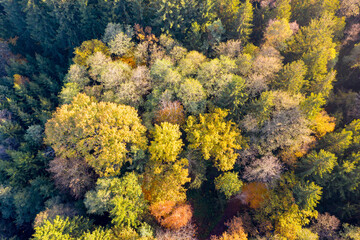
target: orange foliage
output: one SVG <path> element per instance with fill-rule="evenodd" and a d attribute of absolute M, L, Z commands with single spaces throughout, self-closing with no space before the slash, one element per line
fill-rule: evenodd
<path fill-rule="evenodd" d="M 150 206 L 150 210 L 151 214 L 155 217 L 158 222 L 160 222 L 163 217 L 171 213 L 171 212 L 174 208 L 176 204 L 176 202 L 172 201 L 164 201 L 166 202 L 161 202 L 155 203 Z"/>
<path fill-rule="evenodd" d="M 264 183 L 256 182 L 252 182 L 248 184 L 246 184 L 243 188 L 243 195 L 244 193 L 246 203 L 249 204 L 250 207 L 255 209 L 260 207 L 262 203 L 269 195 L 268 190 L 265 185 Z"/>
<path fill-rule="evenodd" d="M 160 110 L 156 112 L 155 122 L 159 124 L 162 122 L 168 122 L 172 124 L 177 124 L 182 125 L 185 121 L 185 115 L 183 106 L 181 105 L 179 101 L 174 101 L 176 102 L 164 102 L 162 105 Z"/>
<path fill-rule="evenodd" d="M 29 79 L 26 77 L 22 76 L 18 74 L 14 74 L 13 76 L 14 84 L 17 85 L 22 85 L 29 82 Z"/>
<path fill-rule="evenodd" d="M 145 27 L 145 32 L 143 28 L 143 27 L 138 24 L 135 24 L 134 26 L 135 34 L 136 38 L 141 41 L 141 42 L 146 41 L 150 43 L 157 42 L 158 40 L 152 32 L 152 30 L 150 26 Z"/>
<path fill-rule="evenodd" d="M 174 209 L 170 215 L 166 217 L 161 221 L 161 225 L 167 228 L 174 229 L 179 229 L 182 227 L 186 226 L 190 221 L 192 217 L 192 209 L 190 205 L 188 204 L 182 204 Z"/>
<path fill-rule="evenodd" d="M 175 206 L 176 203 L 172 201 L 165 201 L 167 202 L 163 202 L 152 204 L 150 207 L 150 211 L 151 213 L 155 218 L 163 227 L 175 230 L 177 230 L 187 225 L 190 221 L 193 215 L 191 206 L 190 205 L 185 203 Z"/>
<path fill-rule="evenodd" d="M 247 240 L 247 235 L 244 230 L 241 218 L 239 217 L 235 217 L 229 222 L 225 224 L 230 228 L 225 232 L 223 233 L 221 237 L 217 237 L 215 236 L 211 237 L 211 240 Z"/>
<path fill-rule="evenodd" d="M 131 68 L 135 68 L 136 66 L 136 62 L 134 58 L 134 56 L 126 57 L 127 56 L 119 57 L 115 56 L 114 58 L 113 56 L 113 60 L 119 60 L 125 63 L 131 67 Z"/>
<path fill-rule="evenodd" d="M 133 56 L 131 57 L 123 57 L 119 59 L 133 68 L 137 67 L 136 66 L 136 63 L 134 58 Z"/>
<path fill-rule="evenodd" d="M 16 36 L 12 38 L 9 38 L 8 42 L 14 46 L 16 46 L 17 42 L 17 41 L 19 38 L 20 37 Z"/>

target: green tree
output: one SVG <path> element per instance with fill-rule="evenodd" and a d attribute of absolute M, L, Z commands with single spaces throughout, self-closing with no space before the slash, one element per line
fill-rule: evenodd
<path fill-rule="evenodd" d="M 109 212 L 112 219 L 112 223 L 116 226 L 134 226 L 134 227 L 138 226 L 146 208 L 146 202 L 143 195 L 141 185 L 136 174 L 134 173 L 126 173 L 122 178 L 104 178 L 98 179 L 95 190 L 87 192 L 84 202 L 88 209 L 88 213 L 93 213 L 101 215 L 105 212 Z"/>
<path fill-rule="evenodd" d="M 309 81 L 309 83 L 307 91 L 317 93 L 315 94 L 321 93 L 325 96 L 327 96 L 332 88 L 332 83 L 335 77 L 332 71 L 329 72 L 329 66 L 333 66 L 333 63 L 336 56 L 336 44 L 334 41 L 334 36 L 339 29 L 343 29 L 344 25 L 344 21 L 340 21 L 330 14 L 324 14 L 321 18 L 312 20 L 309 25 L 301 28 L 299 32 L 289 44 L 289 51 L 295 56 L 295 60 L 302 59 L 306 65 L 308 69 L 306 77 Z"/>
<path fill-rule="evenodd" d="M 203 87 L 200 82 L 194 79 L 190 78 L 188 78 L 181 84 L 178 92 L 177 95 L 180 99 L 184 106 L 187 112 L 191 113 L 192 114 L 198 114 L 204 112 L 206 105 L 206 94 Z"/>
<path fill-rule="evenodd" d="M 247 42 L 249 39 L 251 32 L 252 34 L 253 20 L 253 7 L 250 1 L 246 0 L 245 2 L 240 5 L 239 12 L 239 21 L 237 30 L 239 34 L 239 39 L 243 42 Z"/>
<path fill-rule="evenodd" d="M 131 37 L 130 37 L 126 34 L 122 32 L 120 32 L 115 36 L 113 40 L 111 40 L 108 44 L 110 47 L 110 52 L 119 56 L 122 56 L 130 52 L 132 49 L 135 43 L 131 42 Z"/>
<path fill-rule="evenodd" d="M 240 0 L 230 0 L 222 1 L 216 0 L 215 2 L 215 6 L 214 10 L 216 11 L 216 15 L 220 18 L 222 23 L 223 23 L 226 30 L 226 34 L 231 37 L 236 31 L 238 25 L 237 24 L 238 19 L 239 9 L 241 2 Z"/>
<path fill-rule="evenodd" d="M 65 219 L 58 216 L 58 217 L 51 221 L 47 220 L 41 225 L 35 228 L 35 232 L 33 235 L 33 240 L 49 240 L 62 239 L 67 240 L 79 238 L 83 233 L 92 227 L 92 222 L 87 219 L 80 217 L 75 217 L 71 219 L 67 218 Z"/>
<path fill-rule="evenodd" d="M 280 0 L 276 2 L 276 7 L 272 10 L 270 14 L 271 18 L 275 18 L 279 20 L 281 19 L 285 19 L 288 21 L 290 21 L 291 15 L 292 14 L 291 9 L 291 0 Z"/>
<path fill-rule="evenodd" d="M 217 190 L 225 195 L 226 199 L 230 199 L 233 196 L 241 191 L 243 185 L 242 181 L 238 179 L 238 174 L 233 172 L 226 172 L 218 176 L 214 181 L 216 190 Z"/>
<path fill-rule="evenodd" d="M 305 80 L 305 76 L 307 72 L 307 68 L 303 61 L 299 59 L 299 61 L 292 62 L 284 66 L 284 67 L 274 82 L 275 86 L 290 93 L 295 94 L 302 92 L 303 88 L 307 85 L 307 81 Z"/>
<path fill-rule="evenodd" d="M 300 161 L 299 171 L 301 171 L 301 175 L 306 176 L 316 176 L 322 178 L 326 175 L 330 174 L 334 168 L 337 164 L 337 158 L 334 153 L 327 152 L 321 149 L 318 153 L 314 151 L 310 153 L 304 158 Z"/>
<path fill-rule="evenodd" d="M 300 208 L 301 210 L 310 211 L 314 211 L 315 208 L 319 202 L 321 198 L 322 192 L 322 188 L 313 182 L 310 183 L 308 182 L 305 183 L 298 183 L 294 188 L 294 194 L 296 202 L 296 203 Z"/>
<path fill-rule="evenodd" d="M 228 85 L 232 82 L 235 75 L 233 74 L 236 68 L 235 60 L 229 58 L 224 56 L 220 58 L 221 59 L 216 58 L 208 62 L 204 62 L 199 69 L 197 79 L 203 86 L 209 96 L 213 98 L 217 98 L 224 92 Z"/>
<path fill-rule="evenodd" d="M 302 26 L 304 26 L 311 22 L 312 19 L 315 19 L 320 17 L 324 14 L 328 13 L 335 14 L 336 12 L 339 8 L 340 7 L 339 0 L 293 0 L 295 1 L 291 1 L 292 13 L 292 20 L 296 21 Z"/>

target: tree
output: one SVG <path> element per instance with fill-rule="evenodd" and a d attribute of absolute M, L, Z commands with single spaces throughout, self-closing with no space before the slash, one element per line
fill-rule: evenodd
<path fill-rule="evenodd" d="M 143 188 L 146 199 L 152 203 L 172 200 L 170 201 L 181 202 L 186 199 L 184 184 L 190 181 L 188 177 L 188 170 L 184 168 L 188 166 L 187 159 L 178 160 L 178 155 L 181 153 L 183 144 L 180 138 L 181 134 L 178 124 L 177 126 L 167 122 L 162 122 L 161 125 L 155 125 L 155 130 L 153 133 L 154 139 L 149 147 L 150 159 L 146 167 L 144 175 Z"/>
<path fill-rule="evenodd" d="M 89 40 L 82 43 L 80 47 L 75 48 L 75 56 L 73 60 L 76 64 L 84 66 L 88 66 L 86 62 L 89 56 L 90 56 L 97 52 L 101 52 L 106 55 L 108 56 L 109 54 L 109 50 L 106 46 L 105 44 L 98 40 L 94 39 L 95 40 Z"/>
<path fill-rule="evenodd" d="M 347 56 L 344 58 L 344 62 L 345 62 L 352 68 L 360 68 L 360 43 L 356 44 L 355 44 L 349 56 Z"/>
<path fill-rule="evenodd" d="M 184 240 L 196 240 L 196 226 L 193 224 L 188 224 L 188 225 L 178 230 L 168 230 L 170 229 L 163 230 L 161 229 L 156 232 L 156 239 L 159 240 L 167 240 L 171 239 Z"/>
<path fill-rule="evenodd" d="M 245 2 L 240 5 L 239 12 L 239 21 L 237 30 L 239 34 L 239 39 L 243 42 L 247 42 L 249 39 L 251 32 L 252 34 L 252 30 L 253 24 L 252 25 L 253 17 L 253 8 L 251 2 L 248 0 L 245 1 Z"/>
<path fill-rule="evenodd" d="M 110 57 L 105 55 L 101 52 L 95 52 L 94 54 L 89 56 L 86 61 L 88 68 L 76 64 L 72 64 L 66 77 L 67 82 L 61 93 L 61 97 L 65 103 L 70 103 L 73 97 L 77 95 L 79 92 L 83 92 L 100 100 L 130 105 L 137 108 L 144 103 L 143 97 L 148 93 L 151 87 L 150 70 L 145 66 L 138 66 L 136 67 L 134 62 L 127 62 L 121 58 L 113 61 Z"/>
<path fill-rule="evenodd" d="M 355 16 L 359 14 L 360 10 L 360 4 L 358 1 L 354 0 L 350 0 L 346 1 L 342 0 L 340 4 L 340 10 L 339 10 L 342 16 L 344 16 L 348 18 L 352 16 Z"/>
<path fill-rule="evenodd" d="M 327 96 L 332 88 L 331 84 L 335 77 L 332 71 L 328 72 L 329 64 L 336 58 L 336 43 L 333 42 L 334 35 L 344 27 L 344 23 L 330 14 L 324 14 L 321 18 L 313 19 L 308 26 L 302 27 L 299 31 L 289 43 L 289 52 L 295 55 L 295 60 L 302 58 L 308 69 L 306 77 L 309 81 L 309 85 L 307 91 L 317 94 L 321 93 L 325 96 Z M 297 2 L 295 0 L 291 3 Z"/>
<path fill-rule="evenodd" d="M 326 135 L 326 133 L 331 132 L 335 129 L 335 118 L 328 115 L 326 111 L 322 111 L 315 115 L 315 116 L 312 120 L 311 124 L 311 128 L 315 133 L 318 138 L 322 137 Z"/>
<path fill-rule="evenodd" d="M 330 174 L 335 166 L 337 165 L 337 157 L 333 153 L 325 151 L 322 148 L 317 154 L 314 150 L 306 156 L 306 157 L 302 159 L 300 163 L 299 170 L 303 176 L 314 176 L 322 178 L 326 175 Z"/>
<path fill-rule="evenodd" d="M 261 129 L 260 133 L 263 138 L 259 139 L 259 144 L 263 152 L 268 152 L 273 151 L 277 149 L 282 149 L 284 150 L 289 148 L 298 149 L 303 145 L 308 143 L 312 140 L 310 136 L 311 131 L 308 127 L 306 119 L 304 118 L 297 108 L 289 110 L 280 112 L 274 116 L 271 120 L 267 121 Z"/>
<path fill-rule="evenodd" d="M 315 182 L 308 182 L 304 183 L 298 183 L 294 188 L 294 195 L 296 203 L 299 207 L 301 210 L 310 211 L 314 211 L 315 208 L 319 202 L 321 198 L 322 192 L 322 188 L 314 183 Z M 318 214 L 314 214 L 315 216 Z"/>
<path fill-rule="evenodd" d="M 270 190 L 267 197 L 262 203 L 259 209 L 254 216 L 257 222 L 267 222 L 270 229 L 274 228 L 276 236 L 282 239 L 297 239 L 297 235 L 300 233 L 302 226 L 306 225 L 310 222 L 309 218 L 316 217 L 317 213 L 316 211 L 312 211 L 308 209 L 302 209 L 294 202 L 300 198 L 294 198 L 294 189 L 297 184 L 299 184 L 295 177 L 296 175 L 287 173 L 282 176 Z M 315 187 L 316 191 L 303 192 L 304 199 L 308 199 L 307 197 L 311 196 L 312 202 L 316 202 L 318 187 Z M 312 196 L 311 194 L 315 192 Z"/>
<path fill-rule="evenodd" d="M 302 60 L 292 62 L 284 66 L 284 67 L 277 78 L 274 82 L 275 86 L 294 94 L 302 92 L 303 88 L 306 86 L 307 82 L 305 79 L 305 76 L 307 72 L 307 68 Z"/>
<path fill-rule="evenodd" d="M 213 101 L 215 105 L 221 108 L 225 108 L 230 110 L 230 114 L 231 116 L 235 121 L 240 119 L 244 111 L 243 108 L 248 99 L 248 95 L 246 81 L 242 77 L 235 75 L 234 74 L 231 81 L 225 88 L 221 93 L 220 95 L 216 97 Z"/>
<path fill-rule="evenodd" d="M 130 37 L 126 34 L 122 32 L 120 32 L 115 36 L 113 40 L 112 40 L 108 43 L 110 48 L 110 52 L 119 56 L 122 56 L 129 53 L 132 49 L 135 43 L 131 42 L 131 37 Z"/>
<path fill-rule="evenodd" d="M 292 36 L 293 32 L 290 27 L 289 22 L 285 19 L 278 19 L 280 20 L 274 19 L 276 20 L 270 20 L 264 34 L 264 39 L 265 43 L 263 44 L 267 44 L 272 46 L 278 50 L 280 51 L 285 50 L 287 46 L 286 41 Z"/>
<path fill-rule="evenodd" d="M 286 19 L 284 20 L 290 21 L 291 15 L 291 0 L 280 0 L 276 1 L 276 7 L 273 9 L 272 10 L 270 14 L 271 16 L 271 18 L 275 18 L 279 20 L 282 19 Z"/>
<path fill-rule="evenodd" d="M 174 101 L 176 102 L 162 102 L 161 105 L 161 109 L 158 110 L 155 117 L 155 121 L 159 124 L 162 122 L 168 122 L 172 124 L 176 124 L 181 125 L 185 122 L 185 115 L 183 107 L 178 101 Z"/>
<path fill-rule="evenodd" d="M 310 227 L 313 231 L 318 233 L 319 237 L 322 239 L 328 239 L 336 236 L 336 232 L 334 231 L 337 231 L 340 225 L 340 220 L 333 216 L 328 213 L 323 213 L 325 214 L 319 214 L 316 220 L 312 226 Z"/>
<path fill-rule="evenodd" d="M 214 179 L 215 187 L 215 189 L 225 195 L 226 199 L 229 199 L 241 191 L 243 185 L 242 181 L 238 179 L 238 174 L 233 172 L 226 172 Z"/>
<path fill-rule="evenodd" d="M 242 192 L 245 197 L 245 201 L 251 208 L 256 209 L 260 207 L 263 203 L 269 196 L 269 192 L 265 185 L 265 184 L 258 182 L 250 182 L 252 183 L 245 184 L 245 185 L 242 190 Z"/>
<path fill-rule="evenodd" d="M 227 33 L 231 37 L 236 30 L 237 26 L 237 21 L 239 17 L 238 15 L 239 9 L 241 2 L 237 0 L 217 1 L 219 0 L 215 1 L 215 5 L 214 9 L 216 12 L 217 17 L 219 17 L 222 23 L 223 23 Z"/>
<path fill-rule="evenodd" d="M 136 227 L 138 226 L 146 208 L 146 202 L 143 195 L 141 186 L 139 182 L 138 177 L 135 173 L 127 173 L 121 178 L 102 178 L 97 181 L 96 189 L 86 193 L 85 201 L 84 201 L 89 213 L 93 213 L 101 215 L 105 212 L 109 212 L 112 219 L 112 223 L 116 226 L 124 227 L 125 226 L 131 226 Z"/>
<path fill-rule="evenodd" d="M 145 127 L 141 124 L 135 109 L 131 107 L 112 103 L 101 102 L 99 103 L 84 94 L 80 94 L 76 96 L 71 104 L 65 104 L 54 113 L 53 118 L 48 121 L 45 127 L 46 143 L 51 145 L 59 157 L 64 158 L 78 158 L 83 159 L 87 163 L 101 176 L 112 176 L 120 173 L 121 167 L 127 162 L 132 162 L 131 154 L 134 154 L 141 149 L 146 149 Z"/>
<path fill-rule="evenodd" d="M 344 230 L 340 234 L 342 238 L 354 240 L 360 237 L 360 227 L 355 226 L 347 224 L 343 224 L 343 226 L 342 226 Z"/>
<path fill-rule="evenodd" d="M 232 81 L 234 76 L 234 72 L 236 68 L 235 60 L 231 59 L 227 57 L 223 57 L 220 59 L 214 59 L 208 62 L 203 63 L 198 71 L 197 80 L 202 84 L 208 95 L 212 97 L 216 97 L 220 95 Z"/>
<path fill-rule="evenodd" d="M 48 56 L 53 50 L 59 48 L 54 44 L 55 40 L 56 30 L 58 27 L 53 14 L 52 13 L 52 7 L 48 2 L 35 1 L 33 0 L 28 3 L 25 11 L 26 15 L 26 20 L 31 37 L 33 39 L 39 43 L 43 49 L 44 53 Z"/>
<path fill-rule="evenodd" d="M 219 109 L 215 109 L 212 113 L 200 114 L 198 119 L 192 116 L 188 118 L 185 130 L 187 133 L 187 138 L 190 143 L 189 147 L 193 149 L 199 149 L 202 153 L 205 160 L 209 160 L 211 158 L 214 162 L 215 167 L 222 171 L 232 170 L 238 155 L 234 150 L 240 150 L 243 141 L 239 130 L 235 127 L 233 122 L 224 120 L 229 112 Z"/>
<path fill-rule="evenodd" d="M 81 198 L 89 190 L 95 185 L 96 175 L 93 170 L 83 159 L 71 158 L 64 158 L 58 157 L 50 161 L 48 171 L 53 174 L 53 178 L 57 187 L 61 190 L 65 192 L 69 191 L 75 198 Z"/>
<path fill-rule="evenodd" d="M 241 41 L 239 40 L 229 40 L 226 42 L 222 42 L 218 44 L 215 48 L 215 50 L 219 56 L 226 56 L 230 58 L 236 58 L 240 56 L 242 51 L 243 50 Z"/>
<path fill-rule="evenodd" d="M 69 239 L 79 238 L 82 234 L 82 233 L 91 228 L 92 222 L 87 219 L 80 217 L 75 217 L 71 219 L 69 218 L 62 218 L 58 216 L 54 220 L 50 221 L 51 220 L 46 220 L 43 224 L 35 228 L 35 232 L 32 239 L 39 240 Z"/>
<path fill-rule="evenodd" d="M 228 230 L 222 234 L 223 235 L 219 237 L 213 236 L 212 235 L 211 240 L 230 240 L 234 239 L 239 240 L 245 240 L 249 239 L 246 237 L 248 236 L 245 232 L 243 225 L 242 219 L 239 217 L 234 217 L 234 218 L 227 222 L 226 225 L 228 228 Z"/>
<path fill-rule="evenodd" d="M 181 39 L 181 35 L 187 32 L 190 28 L 192 23 L 196 21 L 199 16 L 197 11 L 199 10 L 199 3 L 195 1 L 188 1 L 184 2 L 176 0 L 167 1 L 163 0 L 157 0 L 151 2 L 150 6 L 154 13 L 154 26 L 159 27 L 162 32 L 173 35 L 177 38 Z"/>
<path fill-rule="evenodd" d="M 176 203 L 172 201 L 169 201 L 165 202 L 161 202 L 155 203 L 150 206 L 150 209 L 151 213 L 161 225 L 162 226 L 169 229 L 175 230 L 179 230 L 179 229 L 188 225 L 191 220 L 192 216 L 192 207 L 188 204 L 181 203 L 181 204 L 176 205 Z"/>
<path fill-rule="evenodd" d="M 327 134 L 322 140 L 322 143 L 326 146 L 325 150 L 334 153 L 338 155 L 342 155 L 346 149 L 348 149 L 352 142 L 353 137 L 353 133 L 351 131 L 347 131 L 347 130 L 343 128 L 341 132 L 335 132 Z"/>
<path fill-rule="evenodd" d="M 111 230 L 109 229 L 105 229 L 101 227 L 98 227 L 92 231 L 87 230 L 86 232 L 81 235 L 80 239 L 88 240 L 93 239 L 109 240 L 113 239 L 114 236 Z"/>
<path fill-rule="evenodd" d="M 274 180 L 279 178 L 282 171 L 283 167 L 279 160 L 275 157 L 271 155 L 267 155 L 250 163 L 250 165 L 246 166 L 243 174 L 243 178 L 249 181 L 255 181 L 259 182 L 270 183 Z"/>
<path fill-rule="evenodd" d="M 205 110 L 206 102 L 206 94 L 203 87 L 200 82 L 194 79 L 188 78 L 183 82 L 180 86 L 179 92 L 177 94 L 184 106 L 187 112 L 191 114 L 197 114 L 201 113 Z"/>
<path fill-rule="evenodd" d="M 181 153 L 183 145 L 181 138 L 180 140 L 181 133 L 178 125 L 174 125 L 170 123 L 165 122 L 155 126 L 155 130 L 153 134 L 154 138 L 154 141 L 151 141 L 151 144 L 149 148 L 149 151 L 151 155 L 150 160 L 156 163 L 171 163 L 176 161 L 179 154 Z"/>
<path fill-rule="evenodd" d="M 52 221 L 58 216 L 65 218 L 67 217 L 72 218 L 80 214 L 79 213 L 79 212 L 72 203 L 62 203 L 60 197 L 55 197 L 45 202 L 46 209 L 37 214 L 35 218 L 33 223 L 34 227 L 36 227 L 40 226 L 47 220 Z"/>
<path fill-rule="evenodd" d="M 181 81 L 181 76 L 178 71 L 174 69 L 173 63 L 170 60 L 166 59 L 157 59 L 154 63 L 151 68 L 150 74 L 152 79 L 152 84 L 158 88 L 163 90 L 168 89 L 172 89 L 177 88 Z"/>
<path fill-rule="evenodd" d="M 201 53 L 196 51 L 191 51 L 187 53 L 185 57 L 180 60 L 178 66 L 179 70 L 182 75 L 183 76 L 187 77 L 188 76 L 193 77 L 197 72 L 199 67 L 206 61 L 206 57 Z"/>
<path fill-rule="evenodd" d="M 313 232 L 309 229 L 307 228 L 302 228 L 300 232 L 298 232 L 298 240 L 318 240 L 319 238 L 318 234 Z"/>
<path fill-rule="evenodd" d="M 244 59 L 242 61 L 241 65 L 245 64 L 245 69 L 249 68 L 246 75 L 247 79 L 246 83 L 247 83 L 249 95 L 254 96 L 258 96 L 262 92 L 268 89 L 268 84 L 273 80 L 276 75 L 282 68 L 282 57 L 279 51 L 273 47 L 269 45 L 263 45 L 260 50 L 256 55 L 255 53 L 255 58 L 251 60 L 250 56 L 244 55 Z M 248 64 L 252 64 L 249 67 Z"/>
<path fill-rule="evenodd" d="M 318 18 L 327 13 L 335 14 L 336 12 L 339 8 L 339 0 L 323 0 L 325 1 L 319 0 L 314 0 L 316 1 L 308 0 L 303 1 L 297 0 L 293 0 L 295 1 L 291 1 L 292 13 L 292 19 L 297 21 L 301 26 L 304 26 L 308 24 L 313 19 L 314 19 Z"/>

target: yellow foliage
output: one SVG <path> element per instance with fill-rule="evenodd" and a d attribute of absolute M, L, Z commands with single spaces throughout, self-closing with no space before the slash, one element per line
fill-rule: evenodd
<path fill-rule="evenodd" d="M 208 160 L 212 158 L 217 168 L 222 171 L 232 170 L 238 155 L 235 151 L 241 149 L 242 138 L 240 134 L 240 130 L 236 128 L 234 123 L 231 121 L 226 121 L 225 119 L 228 114 L 228 112 L 219 108 L 210 113 L 204 115 L 200 114 L 198 119 L 193 116 L 188 117 L 186 129 L 187 137 L 190 143 L 189 147 L 193 149 L 198 149 L 202 152 L 204 159 Z"/>
<path fill-rule="evenodd" d="M 152 203 L 164 201 L 184 201 L 186 198 L 186 189 L 182 186 L 186 183 L 190 181 L 187 168 L 189 163 L 187 159 L 178 160 L 178 155 L 181 153 L 183 144 L 180 138 L 181 134 L 179 126 L 164 121 L 160 126 L 156 124 L 154 134 L 153 132 L 154 138 L 149 149 L 151 156 L 145 170 L 144 177 L 143 191 L 146 199 Z"/>
<path fill-rule="evenodd" d="M 126 162 L 132 162 L 131 154 L 141 149 L 146 149 L 147 145 L 147 140 L 145 136 L 146 129 L 142 124 L 135 109 L 129 106 L 121 105 L 105 102 L 98 102 L 84 94 L 79 94 L 73 100 L 71 104 L 62 105 L 54 114 L 52 118 L 46 124 L 45 134 L 46 134 L 45 142 L 51 145 L 59 157 L 66 158 L 83 158 L 95 171 L 99 176 L 113 176 L 119 174 L 122 166 Z"/>
<path fill-rule="evenodd" d="M 311 129 L 315 132 L 316 136 L 316 137 L 320 138 L 324 136 L 326 133 L 334 131 L 336 123 L 335 125 L 335 123 L 336 119 L 334 117 L 330 117 L 326 112 L 327 111 L 322 111 L 317 114 L 316 114 L 312 120 L 312 124 Z"/>
<path fill-rule="evenodd" d="M 74 55 L 76 56 L 72 59 L 75 63 L 80 65 L 87 66 L 86 62 L 89 56 L 93 55 L 96 52 L 101 52 L 105 54 L 103 55 L 109 56 L 110 54 L 109 50 L 105 44 L 99 40 L 95 39 L 91 40 L 89 40 L 82 43 L 80 47 L 75 48 Z"/>

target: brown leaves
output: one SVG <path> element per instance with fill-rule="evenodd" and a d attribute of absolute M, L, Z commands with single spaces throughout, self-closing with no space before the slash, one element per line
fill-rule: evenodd
<path fill-rule="evenodd" d="M 50 162 L 48 171 L 52 173 L 55 181 L 56 186 L 61 190 L 65 191 L 69 191 L 75 198 L 81 198 L 88 190 L 92 188 L 95 183 L 96 179 L 96 175 L 89 165 L 85 161 L 81 159 L 76 159 L 60 158 L 58 157 L 51 161 Z"/>
<path fill-rule="evenodd" d="M 156 114 L 155 122 L 159 124 L 162 122 L 168 122 L 172 124 L 176 124 L 181 125 L 185 122 L 185 115 L 183 106 L 181 105 L 179 101 L 174 101 L 176 102 L 163 102 L 161 105 L 160 111 L 159 109 Z"/>
<path fill-rule="evenodd" d="M 254 209 L 259 208 L 265 199 L 268 198 L 269 194 L 265 184 L 258 182 L 251 182 L 243 187 L 243 194 L 245 197 L 245 201 L 250 207 Z"/>

